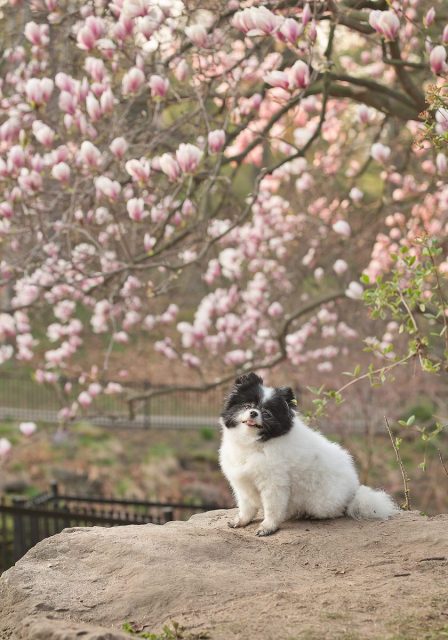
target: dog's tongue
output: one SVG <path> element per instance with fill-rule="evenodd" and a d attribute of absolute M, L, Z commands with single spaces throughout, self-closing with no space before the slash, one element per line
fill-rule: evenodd
<path fill-rule="evenodd" d="M 250 419 L 249 418 L 246 422 L 248 426 L 252 427 L 256 427 L 257 425 L 257 424 L 254 420 Z"/>

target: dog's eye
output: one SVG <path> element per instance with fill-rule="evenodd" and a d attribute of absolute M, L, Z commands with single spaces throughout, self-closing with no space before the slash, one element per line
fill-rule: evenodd
<path fill-rule="evenodd" d="M 268 417 L 272 417 L 272 413 L 267 409 L 263 409 L 262 414 Z"/>

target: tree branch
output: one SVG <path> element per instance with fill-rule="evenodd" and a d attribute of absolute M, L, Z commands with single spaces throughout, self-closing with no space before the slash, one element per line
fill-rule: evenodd
<path fill-rule="evenodd" d="M 406 92 L 413 100 L 420 113 L 426 109 L 426 104 L 424 95 L 414 84 L 405 67 L 400 65 L 395 65 L 396 74 L 401 85 Z M 389 43 L 389 49 L 393 60 L 402 61 L 400 46 L 398 40 L 395 40 Z"/>

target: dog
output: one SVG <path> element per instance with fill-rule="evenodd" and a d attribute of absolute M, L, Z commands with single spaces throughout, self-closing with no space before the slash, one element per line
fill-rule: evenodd
<path fill-rule="evenodd" d="M 256 536 L 268 536 L 274 533 L 284 521 L 293 518 L 329 519 L 347 515 L 356 519 L 387 519 L 399 511 L 389 494 L 360 484 L 351 455 L 340 446 L 306 425 L 297 413 L 297 402 L 290 387 L 264 387 L 262 378 L 252 372 L 237 378 L 226 400 L 220 419 L 222 438 L 220 450 L 220 466 L 233 490 L 238 508 L 238 516 L 228 525 L 235 528 L 246 526 L 253 521 L 261 506 L 264 517 L 256 532 Z"/>

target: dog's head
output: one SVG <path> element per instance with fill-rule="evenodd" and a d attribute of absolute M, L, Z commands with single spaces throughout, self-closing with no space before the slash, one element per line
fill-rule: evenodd
<path fill-rule="evenodd" d="M 220 417 L 224 427 L 230 429 L 236 428 L 241 429 L 256 439 L 262 442 L 284 435 L 291 429 L 297 406 L 293 391 L 290 387 L 283 387 L 273 388 L 264 386 L 262 378 L 252 372 L 238 377 L 225 401 L 224 407 Z"/>

